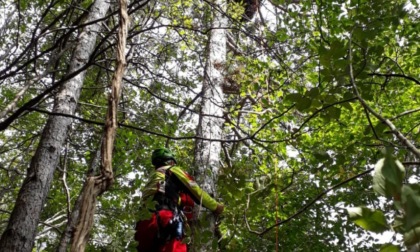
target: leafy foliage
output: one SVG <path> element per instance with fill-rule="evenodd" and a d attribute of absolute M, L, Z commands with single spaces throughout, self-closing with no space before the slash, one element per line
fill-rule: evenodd
<path fill-rule="evenodd" d="M 379 160 L 375 167 L 375 175 L 373 181 L 373 187 L 374 191 L 380 195 L 384 196 L 389 198 L 393 196 L 396 197 L 401 193 L 401 189 L 403 180 L 405 173 L 405 169 L 399 161 L 393 159 L 391 155 L 388 150 L 386 157 Z"/>
<path fill-rule="evenodd" d="M 349 217 L 353 222 L 366 230 L 375 232 L 380 233 L 385 231 L 389 228 L 388 227 L 385 216 L 381 211 L 376 210 L 372 210 L 368 208 L 364 207 L 354 207 L 356 208 L 351 208 L 347 209 L 348 213 L 349 213 Z"/>
<path fill-rule="evenodd" d="M 394 159 L 390 150 L 388 149 L 384 158 L 379 160 L 375 167 L 375 172 L 373 180 L 374 185 L 373 188 L 376 193 L 383 196 L 393 197 L 397 215 L 394 216 L 395 222 L 393 226 L 394 230 L 403 234 L 405 245 L 410 247 L 420 242 L 420 237 L 418 233 L 420 222 L 419 214 L 420 206 L 420 183 L 414 184 L 403 185 L 403 176 L 405 169 L 399 161 Z M 389 229 L 385 216 L 382 211 L 374 210 L 364 207 L 348 208 L 349 217 L 354 223 L 367 230 L 375 232 L 383 232 Z M 398 247 L 393 246 L 383 246 L 383 250 L 393 250 Z"/>
<path fill-rule="evenodd" d="M 418 41 L 419 7 L 416 1 L 353 1 L 269 1 L 261 4 L 261 14 L 248 23 L 240 23 L 239 5 L 231 4 L 227 12 L 229 23 L 228 61 L 224 67 L 229 88 L 225 91 L 223 158 L 216 197 L 227 206 L 219 227 L 223 237 L 218 245 L 221 251 L 323 251 L 347 251 L 362 250 L 397 251 L 418 242 L 420 219 L 418 154 L 406 147 L 408 142 L 419 148 L 419 72 L 420 58 Z M 192 173 L 194 144 L 209 31 L 212 9 L 220 10 L 206 2 L 173 0 L 151 4 L 131 3 L 132 24 L 128 44 L 128 64 L 120 107 L 118 131 L 113 163 L 116 179 L 112 189 L 101 197 L 88 251 L 133 251 L 136 245 L 133 239 L 133 227 L 141 212 L 140 190 L 151 170 L 149 155 L 154 148 L 167 144 L 176 153 L 179 164 Z M 20 1 L 18 5 L 7 1 L 0 4 L 6 22 L 1 24 L 0 83 L 1 111 L 11 104 L 23 88 L 30 85 L 15 105 L 20 108 L 65 77 L 72 49 L 77 38 L 84 11 L 92 1 L 83 1 L 77 6 L 64 1 L 52 4 L 41 1 Z M 113 29 L 117 17 L 110 13 L 95 52 L 87 66 L 88 70 L 73 124 L 38 228 L 37 247 L 50 251 L 56 248 L 67 221 L 68 212 L 73 206 L 81 189 L 85 173 L 96 172 L 97 164 L 93 165 L 101 136 L 113 63 Z M 15 199 L 36 148 L 53 101 L 54 90 L 29 107 L 0 134 L 0 231 L 4 230 Z M 380 232 L 391 229 L 403 236 L 380 242 L 353 222 L 369 231 Z M 381 154 L 383 148 L 393 148 L 392 154 Z M 1 118 L 1 123 L 13 114 L 14 109 Z M 374 168 L 374 177 L 366 176 Z M 346 214 L 345 208 L 352 209 L 351 214 Z M 395 135 L 400 132 L 405 142 Z M 393 123 L 394 129 L 383 118 Z"/>

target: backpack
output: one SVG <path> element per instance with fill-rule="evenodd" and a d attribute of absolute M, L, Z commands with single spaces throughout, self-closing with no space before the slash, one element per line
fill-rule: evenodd
<path fill-rule="evenodd" d="M 153 198 L 158 202 L 157 210 L 164 209 L 168 209 L 177 212 L 183 212 L 189 221 L 193 217 L 192 210 L 194 206 L 194 201 L 190 193 L 183 183 L 172 173 L 171 168 L 173 167 L 169 167 L 169 168 L 158 170 L 158 172 L 165 173 L 165 180 L 160 182 L 158 186 L 158 191 Z"/>
<path fill-rule="evenodd" d="M 158 205 L 156 206 L 156 210 L 166 209 L 174 211 L 178 210 L 178 204 L 179 194 L 181 189 L 178 182 L 176 182 L 176 176 L 173 176 L 170 170 L 172 167 L 163 169 L 159 169 L 156 171 L 165 174 L 165 179 L 159 182 L 158 186 L 158 190 L 154 196 L 154 200 L 158 202 Z"/>

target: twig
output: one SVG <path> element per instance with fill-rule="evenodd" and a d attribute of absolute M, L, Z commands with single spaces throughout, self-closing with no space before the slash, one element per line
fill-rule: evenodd
<path fill-rule="evenodd" d="M 412 113 L 419 112 L 420 110 L 420 108 L 416 108 L 416 109 L 409 110 L 401 113 L 390 119 L 391 120 L 395 120 L 401 117 L 408 115 Z"/>
<path fill-rule="evenodd" d="M 68 221 L 70 219 L 71 209 L 71 201 L 70 194 L 66 179 L 67 179 L 67 167 L 68 161 L 67 163 L 68 157 L 68 149 L 69 143 L 67 143 L 64 156 L 63 173 L 62 177 L 63 185 L 65 190 L 67 202 L 67 217 Z"/>
<path fill-rule="evenodd" d="M 420 81 L 416 79 L 413 77 L 402 74 L 386 74 L 376 73 L 372 73 L 367 75 L 374 76 L 391 77 L 398 77 L 407 79 L 412 81 L 419 85 L 420 85 Z"/>
<path fill-rule="evenodd" d="M 347 100 L 338 101 L 334 103 L 326 105 L 312 113 L 309 117 L 305 119 L 305 120 L 296 131 L 292 133 L 292 137 L 304 127 L 307 122 L 308 122 L 319 113 L 327 109 L 336 105 L 353 101 L 357 99 L 356 97 L 351 97 L 353 98 L 345 99 Z"/>

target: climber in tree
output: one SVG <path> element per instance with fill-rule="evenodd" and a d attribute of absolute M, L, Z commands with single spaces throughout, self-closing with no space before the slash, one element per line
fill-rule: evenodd
<path fill-rule="evenodd" d="M 220 215 L 224 211 L 224 206 L 218 202 L 200 188 L 191 176 L 176 165 L 176 161 L 172 152 L 165 148 L 160 148 L 153 151 L 152 156 L 152 163 L 155 168 L 142 192 L 144 206 L 154 206 L 153 209 L 149 209 L 152 213 L 152 218 L 145 220 L 140 220 L 136 226 L 135 240 L 139 243 L 137 247 L 138 252 L 187 252 L 187 245 L 182 242 L 184 234 L 183 228 L 186 221 L 192 219 L 192 210 L 194 203 L 201 204 L 206 208 L 210 210 L 216 215 Z"/>

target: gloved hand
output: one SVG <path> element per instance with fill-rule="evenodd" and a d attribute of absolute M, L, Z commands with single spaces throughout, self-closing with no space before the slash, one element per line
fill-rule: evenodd
<path fill-rule="evenodd" d="M 212 212 L 216 215 L 221 215 L 219 214 L 223 213 L 224 209 L 224 205 L 222 204 L 217 204 L 217 208 Z"/>

